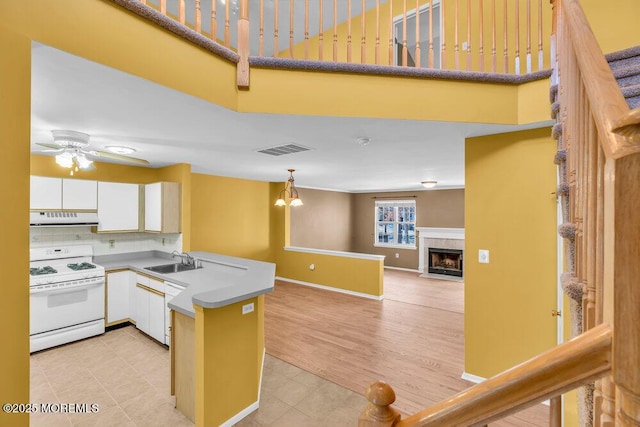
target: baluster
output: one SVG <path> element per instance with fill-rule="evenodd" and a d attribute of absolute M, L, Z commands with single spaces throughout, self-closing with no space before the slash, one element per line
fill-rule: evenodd
<path fill-rule="evenodd" d="M 597 133 L 594 120 L 589 119 L 584 129 L 585 135 L 585 140 L 588 144 L 586 156 L 586 170 L 589 175 L 585 177 L 586 182 L 587 200 L 586 228 L 587 238 L 586 243 L 587 249 L 586 268 L 587 290 L 586 321 L 586 329 L 590 329 L 596 326 L 596 281 L 597 253 L 597 185 L 598 159 L 597 152 L 598 148 Z M 589 107 L 587 102 L 585 102 L 585 110 L 586 117 L 589 117 Z"/>
<path fill-rule="evenodd" d="M 520 0 L 515 0 L 515 74 L 520 74 L 520 57 L 519 48 L 520 40 L 519 17 L 519 4 Z"/>
<path fill-rule="evenodd" d="M 615 424 L 615 400 L 616 396 L 615 391 L 615 385 L 612 376 L 606 376 L 600 380 L 601 388 L 601 398 L 600 419 L 599 419 L 601 427 L 613 427 Z"/>
<path fill-rule="evenodd" d="M 407 34 L 407 13 L 406 0 L 403 0 L 403 24 L 402 57 L 402 66 L 405 67 L 407 66 L 408 58 Z"/>
<path fill-rule="evenodd" d="M 495 0 L 492 0 L 491 10 L 492 20 L 492 72 L 495 73 L 497 72 L 497 61 L 496 38 L 496 17 L 495 4 Z"/>
<path fill-rule="evenodd" d="M 308 58 L 309 36 L 309 0 L 305 0 L 305 19 L 304 48 L 304 59 L 307 60 Z"/>
<path fill-rule="evenodd" d="M 324 38 L 323 15 L 323 0 L 319 0 L 319 30 L 318 53 L 318 58 L 321 62 L 323 59 L 323 52 Z"/>
<path fill-rule="evenodd" d="M 415 17 L 415 33 L 416 45 L 414 54 L 415 56 L 415 67 L 420 69 L 420 21 L 419 4 L 419 0 L 416 0 L 415 9 L 416 12 Z M 431 4 L 429 7 L 431 8 Z"/>
<path fill-rule="evenodd" d="M 350 63 L 351 61 L 352 55 L 352 48 L 351 43 L 352 39 L 351 26 L 351 19 L 352 15 L 351 4 L 351 0 L 347 0 L 347 62 Z"/>
<path fill-rule="evenodd" d="M 376 0 L 376 30 L 375 53 L 375 65 L 379 64 L 379 59 L 380 37 L 380 0 Z"/>
<path fill-rule="evenodd" d="M 211 20 L 210 18 L 211 32 L 210 37 L 213 41 L 217 40 L 217 21 L 216 10 L 217 0 L 211 0 Z"/>
<path fill-rule="evenodd" d="M 507 27 L 508 23 L 508 17 L 507 13 L 508 11 L 507 4 L 508 0 L 503 0 L 504 7 L 503 20 L 503 70 L 506 75 L 509 71 L 508 45 L 508 31 Z"/>
<path fill-rule="evenodd" d="M 446 29 L 445 25 L 446 21 L 445 14 L 445 3 L 443 0 L 440 4 L 440 8 L 441 23 L 440 21 L 442 31 L 441 50 L 440 69 L 446 69 L 446 44 L 445 39 Z"/>
<path fill-rule="evenodd" d="M 230 5 L 231 1 L 226 1 L 225 4 L 225 12 L 224 33 L 224 43 L 226 47 L 230 47 Z"/>
<path fill-rule="evenodd" d="M 334 0 L 333 3 L 333 61 L 337 63 L 338 57 L 337 50 L 338 46 L 337 23 L 337 0 Z"/>
<path fill-rule="evenodd" d="M 527 0 L 527 34 L 526 61 L 527 73 L 531 73 L 532 69 L 531 46 L 531 34 L 532 30 L 531 25 L 531 0 Z"/>
<path fill-rule="evenodd" d="M 279 56 L 279 0 L 274 0 L 274 37 L 273 46 L 274 44 L 273 52 L 273 56 L 275 57 Z"/>
<path fill-rule="evenodd" d="M 484 72 L 484 53 L 483 42 L 484 36 L 483 23 L 484 17 L 483 4 L 483 0 L 479 0 L 479 30 L 480 34 L 479 43 L 479 71 Z"/>
<path fill-rule="evenodd" d="M 556 396 L 550 399 L 549 418 L 549 427 L 562 427 L 562 409 L 561 396 Z"/>
<path fill-rule="evenodd" d="M 542 21 L 543 17 L 542 10 L 542 0 L 538 0 L 538 70 L 542 70 L 544 66 L 543 55 L 543 25 Z"/>
<path fill-rule="evenodd" d="M 259 55 L 260 57 L 264 56 L 264 0 L 260 0 L 260 6 L 259 4 L 260 12 L 259 34 Z"/>
<path fill-rule="evenodd" d="M 388 39 L 389 45 L 389 65 L 396 65 L 394 62 L 394 36 L 393 13 L 393 0 L 389 0 L 389 41 Z"/>
<path fill-rule="evenodd" d="M 428 68 L 434 68 L 434 54 L 433 31 L 433 2 L 431 2 L 429 6 L 429 40 L 428 63 Z M 416 9 L 418 17 L 420 15 L 418 5 L 418 1 L 417 3 Z M 419 20 L 416 20 L 418 27 Z"/>
<path fill-rule="evenodd" d="M 361 13 L 361 63 L 366 63 L 366 25 L 365 4 L 365 0 L 362 0 Z"/>
<path fill-rule="evenodd" d="M 237 29 L 238 33 L 237 37 L 238 43 L 237 49 L 240 57 L 237 67 L 237 86 L 240 88 L 249 88 L 249 64 L 248 60 L 249 56 L 249 11 L 248 0 L 240 0 L 238 25 Z"/>
<path fill-rule="evenodd" d="M 289 50 L 290 58 L 294 58 L 294 0 L 290 0 L 290 5 L 289 10 L 290 14 L 289 25 Z"/>
<path fill-rule="evenodd" d="M 471 57 L 471 0 L 467 0 L 467 18 L 466 22 L 467 28 L 467 52 L 466 59 L 467 65 L 466 67 L 469 72 L 471 69 L 472 58 Z"/>
<path fill-rule="evenodd" d="M 454 61 L 455 69 L 459 71 L 459 42 L 458 38 L 459 38 L 458 34 L 459 28 L 459 0 L 455 0 L 454 7 Z"/>
<path fill-rule="evenodd" d="M 185 23 L 185 0 L 180 0 L 179 3 L 179 22 L 184 25 Z"/>
<path fill-rule="evenodd" d="M 198 33 L 202 33 L 201 14 L 201 0 L 196 0 L 195 3 L 195 28 Z"/>
<path fill-rule="evenodd" d="M 166 16 L 166 0 L 161 0 L 160 3 L 160 12 L 161 14 Z"/>

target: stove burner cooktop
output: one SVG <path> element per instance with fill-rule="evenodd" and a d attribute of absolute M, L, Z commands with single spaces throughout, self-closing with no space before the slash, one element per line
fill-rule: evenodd
<path fill-rule="evenodd" d="M 96 268 L 96 266 L 90 263 L 86 262 L 81 262 L 83 263 L 77 263 L 67 264 L 67 267 L 74 271 L 92 269 Z"/>
<path fill-rule="evenodd" d="M 43 266 L 45 267 L 41 267 L 31 268 L 29 269 L 30 275 L 34 276 L 39 275 L 52 274 L 57 273 L 57 270 L 49 266 Z"/>

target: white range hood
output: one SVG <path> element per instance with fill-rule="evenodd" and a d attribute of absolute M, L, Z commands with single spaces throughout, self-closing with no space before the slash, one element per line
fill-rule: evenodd
<path fill-rule="evenodd" d="M 98 216 L 96 212 L 47 212 L 49 211 L 35 212 L 31 211 L 30 214 L 30 227 L 59 227 L 82 226 L 98 226 Z"/>

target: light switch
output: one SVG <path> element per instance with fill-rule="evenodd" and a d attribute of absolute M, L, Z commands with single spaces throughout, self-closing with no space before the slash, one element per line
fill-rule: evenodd
<path fill-rule="evenodd" d="M 481 263 L 489 263 L 489 250 L 480 249 L 478 253 L 478 262 Z"/>

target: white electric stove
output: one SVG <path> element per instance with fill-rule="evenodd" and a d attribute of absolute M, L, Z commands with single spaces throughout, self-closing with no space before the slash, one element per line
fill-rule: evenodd
<path fill-rule="evenodd" d="M 30 332 L 31 352 L 37 351 L 85 338 L 104 333 L 104 323 L 105 273 L 104 268 L 92 262 L 93 250 L 91 245 L 70 246 L 43 248 L 34 248 L 30 250 Z"/>

